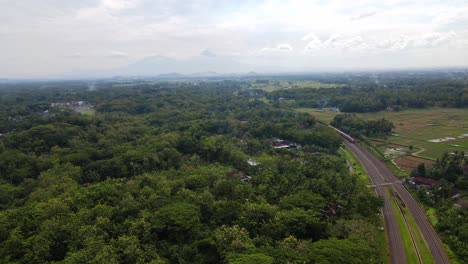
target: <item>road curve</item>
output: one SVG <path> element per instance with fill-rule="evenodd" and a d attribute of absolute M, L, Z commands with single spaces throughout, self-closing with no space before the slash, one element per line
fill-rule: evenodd
<path fill-rule="evenodd" d="M 374 182 L 376 185 L 384 183 L 392 183 L 395 191 L 400 197 L 402 201 L 415 220 L 430 250 L 435 263 L 447 264 L 450 263 L 441 241 L 425 214 L 413 197 L 397 178 L 386 166 L 382 161 L 377 158 L 367 150 L 356 143 L 351 143 L 345 141 L 345 143 L 353 152 L 358 158 L 366 169 L 373 180 L 376 179 L 380 182 Z M 392 244 L 392 237 L 389 233 L 390 244 L 391 244 L 392 263 L 397 263 L 394 258 L 398 258 L 400 255 L 399 251 L 394 251 L 394 247 Z M 396 232 L 400 233 L 399 230 L 387 229 L 387 233 Z M 400 240 L 395 240 L 402 248 L 401 234 L 400 236 Z M 386 222 L 393 220 L 386 218 Z M 383 195 L 385 204 L 387 203 Z M 396 221 L 395 217 L 392 218 Z M 378 186 L 376 190 L 380 187 Z"/>
<path fill-rule="evenodd" d="M 363 165 L 372 181 L 376 186 L 375 190 L 378 195 L 383 198 L 384 202 L 383 211 L 383 215 L 385 223 L 385 228 L 390 246 L 390 261 L 394 264 L 407 263 L 404 245 L 398 223 L 396 216 L 391 203 L 389 195 L 382 184 L 388 183 L 385 177 L 380 172 L 377 166 L 374 166 L 373 162 L 363 152 L 356 144 L 345 141 L 346 144 L 360 161 Z"/>

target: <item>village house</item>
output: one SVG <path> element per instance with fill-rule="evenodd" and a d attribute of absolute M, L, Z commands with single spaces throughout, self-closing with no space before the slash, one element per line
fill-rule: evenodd
<path fill-rule="evenodd" d="M 440 182 L 436 180 L 428 178 L 422 177 L 411 177 L 408 181 L 409 184 L 413 187 L 419 190 L 421 188 L 423 188 L 428 196 L 433 196 L 432 190 L 434 186 L 439 184 Z"/>
<path fill-rule="evenodd" d="M 467 210 L 468 208 L 468 199 L 465 199 L 461 198 L 463 199 L 459 199 L 455 202 L 454 207 L 462 210 Z"/>
<path fill-rule="evenodd" d="M 232 178 L 236 178 L 245 183 L 249 182 L 252 178 L 252 177 L 236 169 L 234 169 L 226 174 L 227 177 Z"/>
<path fill-rule="evenodd" d="M 408 182 L 409 182 L 409 184 L 418 189 L 421 187 L 432 187 L 440 183 L 439 181 L 433 179 L 422 177 L 411 177 Z"/>
<path fill-rule="evenodd" d="M 247 163 L 252 166 L 256 166 L 260 164 L 260 163 L 253 160 L 253 159 L 249 159 L 248 158 Z"/>
<path fill-rule="evenodd" d="M 274 138 L 271 146 L 275 149 L 293 148 L 301 148 L 301 145 L 296 143 L 281 139 L 277 138 Z"/>

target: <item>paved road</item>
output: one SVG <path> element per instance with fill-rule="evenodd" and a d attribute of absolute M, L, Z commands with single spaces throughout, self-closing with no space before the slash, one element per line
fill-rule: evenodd
<path fill-rule="evenodd" d="M 390 183 L 393 184 L 395 192 L 399 195 L 401 199 L 415 220 L 430 250 L 436 264 L 443 263 L 441 264 L 450 263 L 446 253 L 438 236 L 425 214 L 411 195 L 393 173 L 388 169 L 384 163 L 364 148 L 356 144 L 345 141 L 345 144 L 349 147 L 362 163 L 375 185 Z M 384 190 L 384 186 L 376 186 L 377 193 L 384 198 L 384 217 L 386 221 L 387 233 L 390 241 L 391 255 L 391 259 L 392 263 L 406 263 L 406 259 L 399 259 L 405 256 L 400 232 L 398 228 L 398 224 L 392 210 L 388 195 Z"/>

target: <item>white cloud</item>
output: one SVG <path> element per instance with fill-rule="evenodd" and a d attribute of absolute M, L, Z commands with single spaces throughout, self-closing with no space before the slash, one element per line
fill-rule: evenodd
<path fill-rule="evenodd" d="M 286 54 L 291 52 L 294 50 L 292 46 L 290 44 L 286 43 L 278 44 L 278 45 L 274 47 L 265 47 L 259 50 L 259 54 L 261 55 L 265 55 L 271 54 L 269 55 Z"/>
<path fill-rule="evenodd" d="M 369 37 L 365 38 L 359 35 L 355 36 L 349 35 L 333 34 L 327 39 L 323 41 L 313 34 L 309 34 L 302 38 L 304 40 L 309 40 L 308 44 L 305 46 L 304 51 L 309 52 L 314 52 L 319 50 L 338 51 L 368 52 L 387 51 L 394 51 L 423 48 L 432 48 L 445 45 L 450 45 L 457 37 L 456 33 L 452 32 L 445 33 L 435 32 L 415 35 L 410 36 L 403 34 L 396 36 L 388 36 L 385 38 L 380 38 L 378 39 Z"/>
<path fill-rule="evenodd" d="M 121 16 L 121 13 L 126 10 L 131 8 L 136 7 L 138 2 L 134 0 L 100 0 L 97 4 L 81 8 L 76 11 L 75 18 L 78 22 L 83 23 L 94 23 L 97 28 L 105 26 L 122 26 L 126 23 L 128 18 Z M 73 20 L 69 20 L 66 22 L 74 22 Z"/>
<path fill-rule="evenodd" d="M 429 66 L 420 54 L 428 54 L 438 66 L 464 64 L 468 55 L 468 3 L 464 1 L 450 1 L 427 0 L 421 1 L 383 0 L 379 1 L 367 0 L 346 1 L 342 0 L 261 0 L 257 1 L 201 0 L 86 0 L 76 1 L 44 0 L 40 1 L 20 0 L 3 0 L 0 10 L 0 34 L 2 41 L 0 52 L 0 61 L 12 56 L 23 58 L 14 61 L 15 65 L 0 67 L 0 75 L 10 74 L 17 69 L 16 74 L 29 76 L 55 73 L 70 68 L 110 68 L 139 60 L 149 54 L 155 54 L 182 59 L 200 55 L 230 55 L 248 65 L 267 64 L 269 57 L 278 60 L 283 65 L 311 67 L 321 55 L 337 65 L 347 65 L 352 68 L 362 65 L 380 64 L 378 59 L 387 60 L 386 55 L 390 53 L 397 66 L 399 60 L 404 67 L 409 59 L 422 66 Z M 31 42 L 36 47 L 31 49 Z"/>
<path fill-rule="evenodd" d="M 63 56 L 66 58 L 77 59 L 85 58 L 83 57 L 85 56 L 80 53 L 73 53 L 71 54 Z"/>
<path fill-rule="evenodd" d="M 199 54 L 206 57 L 216 57 L 216 54 L 210 49 L 205 49 Z"/>
<path fill-rule="evenodd" d="M 305 51 L 310 51 L 317 50 L 321 48 L 322 48 L 322 40 L 315 35 L 316 34 L 310 33 L 308 34 L 301 39 L 304 41 L 309 41 L 305 48 Z"/>
<path fill-rule="evenodd" d="M 438 13 L 432 20 L 433 24 L 437 26 L 445 26 L 456 23 L 460 23 L 464 22 L 465 24 L 468 23 L 468 7 L 463 7 L 465 8 L 451 8 L 445 9 Z"/>
<path fill-rule="evenodd" d="M 359 20 L 374 16 L 380 12 L 373 11 L 375 12 L 371 12 L 363 13 L 353 17 L 351 17 L 351 20 Z"/>
<path fill-rule="evenodd" d="M 283 44 L 279 44 L 276 48 L 277 50 L 282 51 L 286 51 L 288 52 L 293 50 L 293 47 L 289 44 L 285 43 Z"/>
<path fill-rule="evenodd" d="M 119 51 L 113 51 L 109 52 L 106 56 L 107 57 L 117 59 L 127 58 L 129 55 L 127 53 Z"/>
<path fill-rule="evenodd" d="M 435 32 L 420 36 L 412 40 L 412 43 L 413 47 L 419 48 L 420 47 L 424 48 L 429 47 L 436 47 L 442 45 L 451 43 L 451 42 L 457 38 L 457 34 L 452 31 L 447 33 L 443 33 Z"/>
<path fill-rule="evenodd" d="M 137 5 L 138 1 L 134 0 L 102 0 L 101 3 L 101 4 L 103 7 L 115 10 L 122 10 L 134 7 Z"/>
<path fill-rule="evenodd" d="M 307 38 L 302 39 L 310 39 L 309 43 L 306 45 L 304 50 L 307 52 L 312 52 L 318 50 L 349 50 L 360 51 L 365 50 L 369 48 L 369 44 L 360 36 L 347 36 L 339 34 L 334 34 L 324 41 L 321 41 L 317 36 L 313 35 L 307 35 Z"/>

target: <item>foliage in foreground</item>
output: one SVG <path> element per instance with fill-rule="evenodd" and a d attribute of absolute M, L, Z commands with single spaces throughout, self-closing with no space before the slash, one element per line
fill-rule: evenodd
<path fill-rule="evenodd" d="M 0 120 L 0 126 L 5 135 L 0 141 L 0 261 L 8 263 L 298 263 L 363 263 L 380 263 L 378 229 L 381 220 L 376 216 L 381 203 L 347 168 L 344 160 L 337 155 L 340 138 L 328 128 L 317 124 L 310 116 L 273 108 L 253 98 L 236 83 L 205 83 L 203 88 L 188 87 L 184 84 L 166 84 L 128 88 L 102 88 L 91 92 L 80 88 L 27 90 L 31 96 L 18 96 L 21 90 L 5 91 L 0 108 L 3 115 L 12 117 Z M 96 116 L 82 116 L 66 109 L 47 109 L 52 102 L 81 99 L 90 101 L 97 108 Z M 271 147 L 275 136 L 303 145 L 301 149 L 275 150 Z M 249 157 L 256 161 L 256 165 L 248 164 Z"/>

